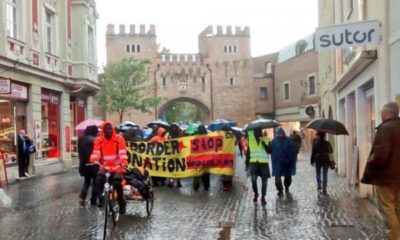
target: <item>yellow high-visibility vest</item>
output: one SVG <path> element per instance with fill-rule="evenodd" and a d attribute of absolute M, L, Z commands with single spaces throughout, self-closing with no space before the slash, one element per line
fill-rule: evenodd
<path fill-rule="evenodd" d="M 249 135 L 250 158 L 250 163 L 257 163 L 255 162 L 264 163 L 269 163 L 270 159 L 270 156 L 265 150 L 262 143 L 264 142 L 267 146 L 269 142 L 270 141 L 268 137 L 261 137 L 261 140 L 258 144 L 253 131 L 249 131 L 248 136 Z"/>

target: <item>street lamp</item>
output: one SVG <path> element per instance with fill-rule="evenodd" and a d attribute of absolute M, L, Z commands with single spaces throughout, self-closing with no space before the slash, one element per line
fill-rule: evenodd
<path fill-rule="evenodd" d="M 214 114 L 213 97 L 213 86 L 212 75 L 212 71 L 209 64 L 207 62 L 206 67 L 210 74 L 210 100 L 211 104 L 210 102 L 211 108 L 211 120 L 214 120 Z"/>
<path fill-rule="evenodd" d="M 156 79 L 157 73 L 160 69 L 160 64 L 158 64 L 157 63 L 156 68 L 154 71 L 154 97 L 157 97 L 157 77 Z M 157 103 L 154 107 L 154 110 L 155 118 L 153 119 L 157 120 L 158 118 L 158 110 Z"/>

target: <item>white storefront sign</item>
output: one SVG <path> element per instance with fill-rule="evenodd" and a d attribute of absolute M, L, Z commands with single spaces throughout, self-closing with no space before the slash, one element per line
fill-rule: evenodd
<path fill-rule="evenodd" d="M 371 21 L 366 21 L 347 24 L 337 25 L 319 28 L 317 28 L 315 35 L 315 46 L 317 50 L 324 50 L 328 49 L 349 47 L 354 46 L 374 44 L 378 44 L 381 40 L 381 29 L 379 21 L 375 20 Z"/>
<path fill-rule="evenodd" d="M 11 91 L 11 83 L 10 79 L 4 78 L 0 78 L 0 93 L 3 94 L 9 94 Z"/>
<path fill-rule="evenodd" d="M 26 86 L 21 85 L 13 83 L 11 83 L 11 92 L 7 93 L 9 94 L 4 94 L 0 93 L 0 96 L 8 97 L 11 98 L 27 100 L 28 98 L 28 90 Z"/>

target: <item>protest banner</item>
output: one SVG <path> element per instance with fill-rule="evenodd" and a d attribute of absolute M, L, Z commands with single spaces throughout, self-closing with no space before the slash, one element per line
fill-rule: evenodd
<path fill-rule="evenodd" d="M 128 158 L 130 163 L 130 167 L 145 167 L 149 172 L 151 176 L 174 178 L 179 178 L 199 176 L 205 173 L 209 173 L 223 175 L 233 175 L 234 169 L 233 170 L 235 155 L 235 136 L 232 134 L 221 131 L 206 134 L 179 138 L 161 142 L 127 142 Z"/>

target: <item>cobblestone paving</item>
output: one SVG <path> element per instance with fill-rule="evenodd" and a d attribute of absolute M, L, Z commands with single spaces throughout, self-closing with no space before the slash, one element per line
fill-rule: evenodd
<path fill-rule="evenodd" d="M 183 181 L 184 187 L 180 189 L 163 187 L 154 188 L 156 199 L 152 216 L 147 217 L 144 203 L 128 205 L 127 214 L 121 217 L 117 226 L 108 228 L 109 239 L 270 239 L 385 239 L 383 225 L 375 207 L 367 200 L 357 198 L 348 188 L 345 179 L 335 176 L 334 172 L 330 170 L 328 195 L 319 195 L 315 189 L 314 170 L 309 164 L 306 155 L 302 155 L 299 161 L 297 174 L 294 178 L 290 193 L 278 198 L 272 179 L 269 180 L 267 206 L 262 208 L 260 204 L 253 204 L 251 186 L 243 172 L 243 164 L 238 162 L 234 189 L 229 192 L 222 192 L 218 176 L 212 177 L 212 187 L 210 191 L 192 192 L 190 179 Z M 12 208 L 0 208 L 0 240 L 30 239 L 102 239 L 104 215 L 97 207 L 79 207 L 78 202 L 78 194 L 82 180 L 75 169 L 66 173 L 38 178 L 14 184 L 7 193 L 13 200 Z"/>

